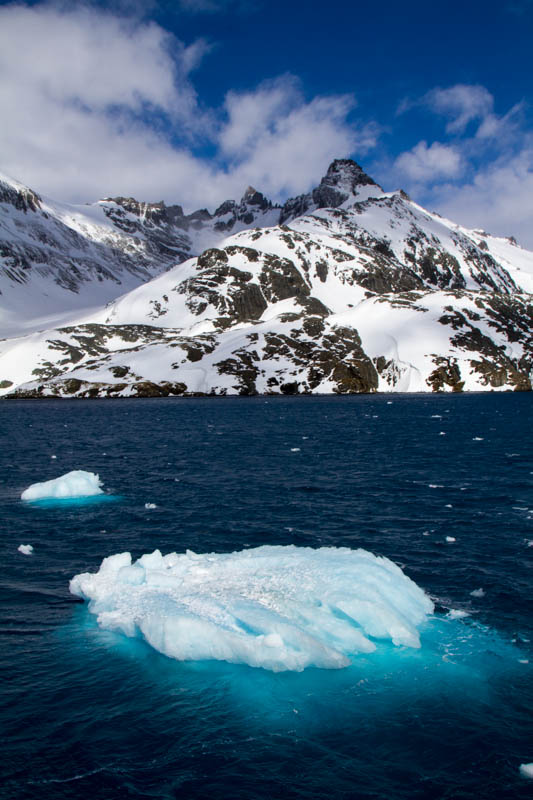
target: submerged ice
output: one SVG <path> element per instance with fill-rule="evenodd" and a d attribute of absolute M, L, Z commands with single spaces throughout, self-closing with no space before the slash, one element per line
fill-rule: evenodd
<path fill-rule="evenodd" d="M 373 651 L 376 646 L 373 639 L 389 640 L 397 646 L 420 647 L 419 627 L 433 610 L 433 604 L 426 594 L 391 561 L 361 549 L 325 547 L 317 549 L 289 546 L 263 546 L 258 548 L 226 554 L 171 553 L 164 556 L 157 550 L 133 562 L 130 553 L 116 554 L 104 559 L 97 573 L 77 574 L 70 582 L 71 593 L 89 601 L 89 608 L 102 628 L 140 637 L 161 653 L 179 660 L 215 659 L 278 671 L 303 669 L 307 667 L 340 668 L 350 664 L 352 656 Z"/>
<path fill-rule="evenodd" d="M 47 499 L 61 499 L 93 496 L 103 494 L 102 486 L 102 482 L 97 474 L 81 470 L 74 470 L 55 479 L 33 484 L 24 491 L 21 496 L 21 500 L 31 501 Z"/>

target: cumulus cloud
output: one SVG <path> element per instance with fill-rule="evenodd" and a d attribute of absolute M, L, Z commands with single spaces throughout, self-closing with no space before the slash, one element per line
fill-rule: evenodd
<path fill-rule="evenodd" d="M 447 119 L 446 132 L 450 134 L 462 134 L 470 122 L 474 120 L 482 120 L 492 113 L 494 104 L 493 95 L 484 87 L 479 85 L 457 84 L 447 88 L 436 87 L 417 99 L 404 98 L 398 106 L 397 114 L 401 115 L 413 109 L 423 107 Z"/>
<path fill-rule="evenodd" d="M 298 83 L 291 75 L 264 83 L 252 92 L 239 93 L 231 92 L 227 95 L 225 105 L 227 120 L 220 133 L 220 151 L 228 158 L 236 175 L 248 176 L 251 181 L 275 197 L 301 191 L 309 187 L 310 181 L 318 179 L 333 158 L 350 154 L 356 149 L 360 153 L 365 153 L 376 144 L 378 129 L 374 126 L 348 126 L 345 120 L 356 104 L 352 95 L 317 97 L 307 103 L 300 91 Z M 318 163 L 322 172 L 317 174 Z"/>
<path fill-rule="evenodd" d="M 446 129 L 447 133 L 462 133 L 472 120 L 482 119 L 492 111 L 494 102 L 492 94 L 483 86 L 458 84 L 445 89 L 435 88 L 425 95 L 424 102 L 431 110 L 448 118 Z"/>
<path fill-rule="evenodd" d="M 428 109 L 446 119 L 446 131 L 452 138 L 450 143 L 434 143 L 428 146 L 426 141 L 421 141 L 410 150 L 399 155 L 393 163 L 392 172 L 420 203 L 466 225 L 485 228 L 498 235 L 514 235 L 526 246 L 533 248 L 533 136 L 527 122 L 527 105 L 523 102 L 516 104 L 501 116 L 495 112 L 493 95 L 484 86 L 459 84 L 445 89 L 435 88 L 416 101 L 404 100 L 397 113 L 405 113 L 416 107 Z M 477 125 L 469 127 L 474 120 Z"/>
<path fill-rule="evenodd" d="M 186 46 L 153 22 L 134 21 L 90 7 L 26 6 L 21 4 L 0 7 L 0 70 L 3 76 L 0 92 L 3 121 L 0 136 L 3 170 L 44 193 L 69 201 L 81 201 L 119 193 L 136 195 L 144 199 L 175 200 L 191 207 L 239 196 L 249 182 L 273 195 L 304 191 L 323 174 L 331 158 L 370 148 L 376 139 L 376 128 L 357 128 L 347 119 L 356 102 L 349 96 L 320 96 L 306 100 L 295 77 L 284 76 L 244 93 L 229 92 L 222 108 L 210 109 L 203 107 L 194 89 L 192 73 L 210 50 L 203 39 Z M 207 145 L 213 154 L 209 161 L 197 154 Z"/>
<path fill-rule="evenodd" d="M 514 235 L 523 246 L 533 249 L 533 137 L 528 137 L 522 150 L 514 155 L 501 157 L 487 167 L 478 170 L 472 180 L 460 187 L 443 185 L 434 189 L 432 200 L 439 211 L 450 218 L 460 220 L 463 224 L 483 228 L 494 234 L 503 236 Z"/>
<path fill-rule="evenodd" d="M 453 178 L 460 174 L 462 167 L 462 156 L 455 147 L 434 142 L 428 148 L 427 141 L 420 141 L 412 150 L 402 153 L 396 160 L 394 165 L 397 172 L 404 176 L 410 181 L 424 183 L 444 178 Z"/>

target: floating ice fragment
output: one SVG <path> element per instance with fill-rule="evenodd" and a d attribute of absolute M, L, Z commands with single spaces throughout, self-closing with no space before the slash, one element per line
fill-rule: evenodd
<path fill-rule="evenodd" d="M 454 506 L 451 504 L 446 504 L 445 507 L 447 508 L 451 508 Z"/>
<path fill-rule="evenodd" d="M 482 441 L 484 440 L 483 437 L 473 437 L 473 441 Z"/>
<path fill-rule="evenodd" d="M 80 470 L 75 470 L 57 478 L 43 482 L 33 484 L 24 491 L 21 495 L 22 500 L 30 501 L 50 498 L 57 499 L 84 497 L 104 494 L 101 488 L 102 482 L 97 474 Z"/>
<path fill-rule="evenodd" d="M 470 592 L 470 595 L 477 598 L 481 598 L 485 596 L 485 592 L 482 587 L 477 589 Z"/>
<path fill-rule="evenodd" d="M 153 509 L 157 508 L 157 505 L 153 503 L 148 502 L 144 504 L 145 509 Z"/>
<path fill-rule="evenodd" d="M 529 664 L 529 659 L 520 659 L 519 658 L 518 663 L 525 664 Z"/>
<path fill-rule="evenodd" d="M 450 610 L 447 615 L 449 618 L 454 619 L 459 619 L 464 618 L 470 615 L 467 611 L 460 609 L 450 609 Z"/>
<path fill-rule="evenodd" d="M 22 544 L 16 549 L 23 554 L 28 555 L 32 555 L 33 553 L 33 546 L 30 544 Z"/>
<path fill-rule="evenodd" d="M 533 762 L 531 763 L 521 764 L 519 769 L 522 776 L 528 778 L 533 779 Z"/>
<path fill-rule="evenodd" d="M 452 536 L 445 536 L 446 542 L 451 543 L 456 542 L 456 538 Z"/>
<path fill-rule="evenodd" d="M 429 488 L 435 489 L 438 488 L 444 488 L 444 486 L 443 485 L 433 484 L 429 484 Z"/>
<path fill-rule="evenodd" d="M 77 575 L 70 581 L 70 592 L 89 601 L 89 609 L 103 628 L 142 638 L 158 651 L 178 660 L 215 659 L 278 671 L 291 670 L 300 671 L 307 667 L 340 668 L 349 665 L 352 655 L 374 651 L 374 639 L 386 639 L 399 646 L 420 647 L 419 628 L 433 611 L 433 604 L 429 597 L 391 561 L 361 549 L 325 547 L 317 549 L 292 546 L 264 546 L 227 554 L 170 553 L 164 556 L 157 550 L 133 562 L 130 553 L 117 554 L 104 559 L 98 572 Z"/>
<path fill-rule="evenodd" d="M 57 460 L 57 456 L 55 455 L 51 455 L 51 459 L 55 460 L 56 458 Z"/>
<path fill-rule="evenodd" d="M 301 449 L 297 447 L 293 447 L 292 449 L 291 447 L 291 452 L 299 452 L 300 450 Z"/>
<path fill-rule="evenodd" d="M 445 435 L 447 434 L 443 431 L 440 431 L 440 434 L 438 435 Z"/>

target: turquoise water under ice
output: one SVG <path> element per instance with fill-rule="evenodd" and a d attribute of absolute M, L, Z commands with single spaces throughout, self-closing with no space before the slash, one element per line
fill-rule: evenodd
<path fill-rule="evenodd" d="M 519 764 L 533 761 L 533 546 L 533 444 L 531 394 L 302 398 L 5 402 L 0 405 L 1 594 L 0 649 L 0 797 L 5 798 L 415 798 L 530 798 L 533 784 L 519 775 Z M 129 549 L 135 558 L 158 547 L 162 551 L 227 552 L 263 544 L 361 547 L 392 559 L 436 601 L 436 615 L 422 628 L 420 651 L 379 642 L 375 653 L 356 657 L 348 669 L 277 673 L 219 662 L 175 662 L 140 641 L 99 629 L 93 616 L 68 591 L 68 580 L 76 573 L 96 570 L 103 557 Z M 19 494 L 32 483 L 56 477 L 74 468 L 98 472 L 112 498 L 22 504 Z M 21 542 L 35 547 L 32 557 L 16 552 Z M 468 612 L 458 619 L 449 609 Z M 482 598 L 470 593 L 483 587 Z"/>

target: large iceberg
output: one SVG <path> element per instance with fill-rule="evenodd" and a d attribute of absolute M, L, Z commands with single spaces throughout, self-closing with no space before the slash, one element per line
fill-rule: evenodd
<path fill-rule="evenodd" d="M 161 653 L 179 660 L 215 659 L 278 671 L 287 670 L 300 671 L 307 667 L 340 668 L 350 665 L 352 656 L 375 651 L 374 639 L 388 640 L 398 646 L 420 648 L 419 627 L 434 610 L 430 598 L 391 561 L 361 549 L 325 547 L 317 549 L 292 546 L 263 546 L 227 554 L 170 553 L 164 556 L 157 550 L 133 562 L 130 553 L 115 554 L 104 559 L 98 572 L 78 574 L 70 582 L 70 592 L 89 601 L 89 608 L 102 628 L 123 633 L 130 637 L 139 636 Z"/>
<path fill-rule="evenodd" d="M 102 482 L 97 474 L 80 470 L 74 470 L 55 479 L 33 484 L 24 491 L 21 495 L 21 500 L 30 501 L 48 499 L 59 499 L 85 497 L 93 496 L 103 494 L 102 486 Z"/>

